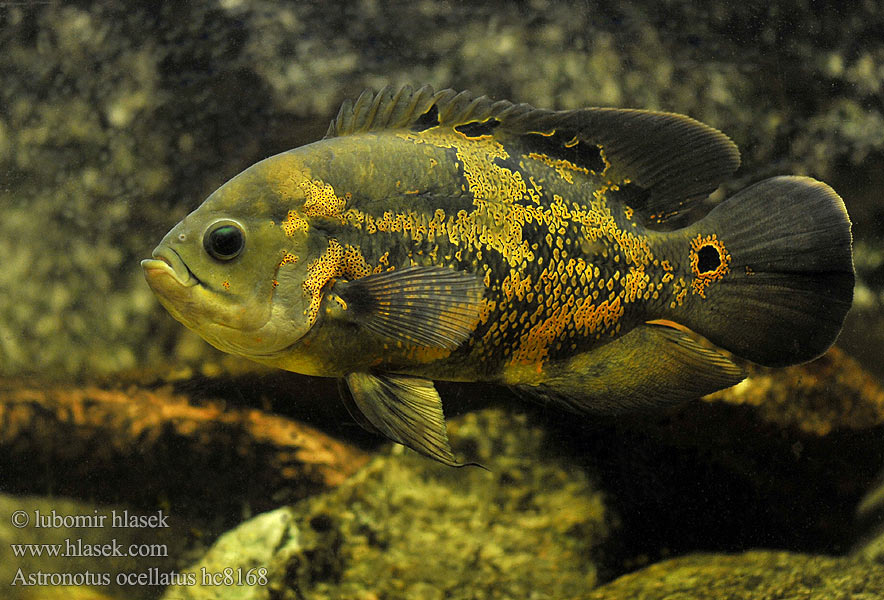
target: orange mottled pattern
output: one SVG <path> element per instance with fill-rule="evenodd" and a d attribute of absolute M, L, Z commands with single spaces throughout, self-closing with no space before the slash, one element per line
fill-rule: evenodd
<path fill-rule="evenodd" d="M 326 251 L 309 265 L 307 269 L 307 277 L 303 283 L 303 287 L 310 297 L 310 302 L 307 311 L 307 319 L 310 324 L 314 323 L 318 314 L 322 297 L 322 290 L 328 281 L 342 275 L 342 260 L 344 253 L 342 246 L 336 240 L 330 240 Z"/>
<path fill-rule="evenodd" d="M 644 319 L 649 304 L 674 307 L 683 305 L 689 291 L 704 298 L 707 288 L 726 274 L 730 255 L 714 234 L 685 245 L 684 256 L 670 256 L 655 246 L 650 233 L 634 220 L 635 210 L 614 199 L 629 179 L 612 177 L 604 147 L 598 148 L 604 168 L 600 173 L 560 158 L 507 146 L 496 137 L 483 135 L 471 138 L 452 128 L 431 128 L 424 131 L 389 131 L 390 162 L 412 166 L 390 181 L 383 182 L 393 199 L 383 196 L 365 202 L 361 187 L 325 181 L 320 168 L 293 184 L 306 198 L 302 207 L 289 213 L 283 225 L 287 233 L 302 231 L 302 221 L 318 217 L 337 228 L 327 250 L 309 266 L 305 289 L 311 297 L 310 318 L 315 318 L 322 288 L 331 277 L 357 278 L 407 265 L 442 266 L 477 275 L 486 286 L 475 332 L 453 357 L 493 372 L 511 365 L 542 370 L 547 362 L 586 351 L 627 331 Z M 453 164 L 457 180 L 439 194 L 429 193 L 437 184 L 433 174 L 445 164 Z M 699 253 L 704 245 L 714 249 L 720 259 L 714 272 L 699 272 Z M 416 358 L 427 361 L 436 355 L 424 348 Z M 358 139 L 345 138 L 337 143 L 358 147 Z"/>

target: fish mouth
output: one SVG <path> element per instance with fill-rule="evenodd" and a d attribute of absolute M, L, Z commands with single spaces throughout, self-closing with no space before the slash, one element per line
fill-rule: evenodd
<path fill-rule="evenodd" d="M 182 287 L 190 287 L 199 283 L 199 280 L 193 275 L 179 255 L 175 251 L 168 247 L 159 247 L 153 251 L 151 259 L 142 260 L 141 264 L 146 276 L 150 277 L 161 274 L 173 277 Z"/>

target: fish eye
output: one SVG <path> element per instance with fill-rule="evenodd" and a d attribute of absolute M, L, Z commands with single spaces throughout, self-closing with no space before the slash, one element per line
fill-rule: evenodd
<path fill-rule="evenodd" d="M 245 235 L 240 225 L 226 221 L 216 224 L 208 230 L 204 237 L 203 241 L 206 252 L 215 259 L 223 261 L 227 261 L 231 260 L 240 254 L 244 247 L 245 241 Z"/>

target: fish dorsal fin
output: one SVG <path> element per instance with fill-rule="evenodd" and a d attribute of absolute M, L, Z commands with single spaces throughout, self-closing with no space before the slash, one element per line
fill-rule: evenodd
<path fill-rule="evenodd" d="M 619 186 L 623 201 L 629 203 L 644 223 L 651 227 L 662 226 L 669 229 L 686 225 L 698 219 L 697 211 L 704 208 L 703 200 L 738 168 L 740 161 L 738 148 L 726 135 L 715 129 L 684 115 L 631 109 L 590 108 L 556 113 L 538 119 L 537 127 L 546 122 L 547 130 L 562 131 L 567 137 L 572 131 L 580 144 L 595 145 L 606 163 L 605 178 Z"/>
<path fill-rule="evenodd" d="M 407 85 L 398 90 L 388 86 L 376 94 L 366 90 L 355 102 L 345 101 L 329 128 L 326 138 L 387 129 L 408 129 L 420 131 L 434 127 L 453 127 L 468 137 L 490 134 L 502 141 L 518 141 L 526 153 L 538 151 L 569 161 L 617 185 L 620 198 L 631 206 L 644 223 L 652 227 L 671 228 L 683 226 L 696 219 L 698 210 L 712 208 L 701 202 L 740 166 L 739 151 L 733 142 L 720 131 L 683 115 L 631 109 L 593 108 L 559 111 L 537 109 L 527 104 L 515 104 L 447 89 L 436 92 L 428 85 L 415 89 Z"/>
<path fill-rule="evenodd" d="M 354 103 L 349 99 L 344 101 L 336 117 L 331 123 L 325 137 L 330 138 L 386 129 L 407 128 L 432 107 L 446 98 L 451 89 L 436 93 L 430 86 L 426 85 L 415 90 L 410 86 L 405 86 L 397 90 L 390 86 L 385 87 L 375 94 L 370 90 L 365 90 Z"/>
<path fill-rule="evenodd" d="M 390 85 L 375 93 L 369 90 L 364 91 L 354 103 L 348 99 L 344 101 L 336 117 L 331 123 L 325 137 L 330 138 L 386 129 L 410 129 L 420 131 L 438 126 L 453 126 L 495 118 L 504 114 L 511 116 L 537 109 L 525 104 L 516 105 L 507 101 L 495 101 L 485 96 L 475 97 L 470 93 L 446 89 L 436 92 L 427 84 L 415 90 L 409 85 L 396 90 Z"/>

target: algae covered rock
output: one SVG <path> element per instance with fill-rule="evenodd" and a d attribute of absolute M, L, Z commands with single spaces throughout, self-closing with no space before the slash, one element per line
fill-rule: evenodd
<path fill-rule="evenodd" d="M 467 446 L 489 470 L 475 468 L 450 469 L 399 448 L 381 455 L 335 491 L 253 519 L 224 536 L 190 572 L 219 571 L 226 567 L 247 569 L 267 567 L 268 587 L 224 589 L 197 585 L 167 590 L 166 598 L 341 598 L 438 599 L 447 598 L 562 598 L 579 596 L 598 585 L 597 550 L 608 534 L 611 518 L 590 478 L 554 452 L 544 449 L 547 441 L 539 428 L 526 426 L 525 419 L 490 410 L 464 416 L 452 426 L 457 452 Z"/>
<path fill-rule="evenodd" d="M 870 600 L 884 596 L 884 569 L 873 563 L 846 558 L 818 556 L 772 551 L 753 551 L 735 555 L 695 554 L 658 563 L 640 571 L 624 576 L 583 597 L 593 600 L 618 600 L 624 598 L 635 600 L 755 600 L 763 598 L 799 598 L 803 600 L 827 600 L 844 598 Z"/>
<path fill-rule="evenodd" d="M 812 436 L 821 437 L 838 430 L 854 430 L 867 429 L 884 424 L 884 391 L 877 380 L 861 368 L 856 360 L 834 347 L 827 354 L 811 362 L 782 369 L 751 368 L 749 377 L 739 384 L 706 397 L 705 401 L 753 407 L 760 419 L 784 428 L 792 427 Z"/>

